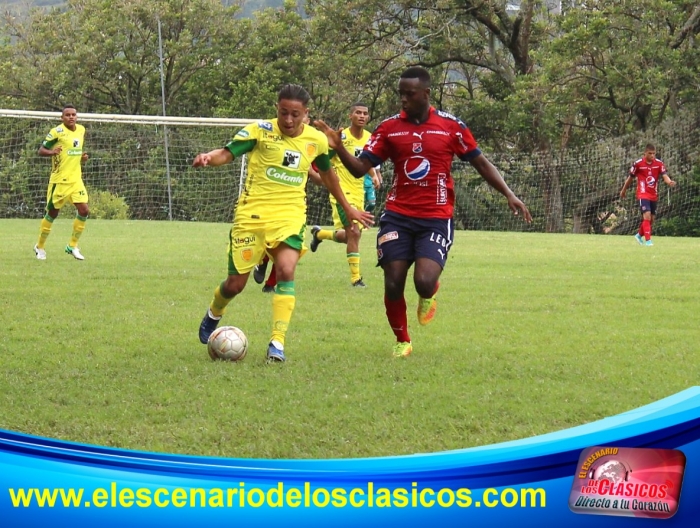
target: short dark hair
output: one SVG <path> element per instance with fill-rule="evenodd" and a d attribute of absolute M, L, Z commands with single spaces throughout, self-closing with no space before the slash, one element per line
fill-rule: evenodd
<path fill-rule="evenodd" d="M 295 84 L 287 84 L 282 87 L 278 93 L 278 103 L 282 100 L 291 100 L 300 102 L 306 107 L 311 98 L 309 94 L 302 86 Z"/>
<path fill-rule="evenodd" d="M 428 70 L 422 67 L 418 66 L 413 66 L 415 67 L 410 67 L 403 71 L 399 78 L 405 79 L 409 79 L 416 78 L 420 80 L 422 84 L 426 87 L 431 87 L 431 78 L 430 74 Z"/>
<path fill-rule="evenodd" d="M 647 143 L 645 147 L 645 151 L 656 151 L 656 149 L 655 145 L 651 143 Z"/>
<path fill-rule="evenodd" d="M 66 109 L 72 109 L 77 111 L 76 107 L 71 104 L 65 104 L 62 109 L 62 113 L 65 112 Z"/>
<path fill-rule="evenodd" d="M 362 101 L 358 101 L 354 103 L 353 103 L 350 108 L 351 110 L 358 107 L 364 107 L 369 109 L 369 106 L 363 102 Z"/>

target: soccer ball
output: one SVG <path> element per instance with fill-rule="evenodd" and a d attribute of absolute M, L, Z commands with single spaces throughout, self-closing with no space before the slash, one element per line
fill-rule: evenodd
<path fill-rule="evenodd" d="M 244 358 L 248 349 L 248 340 L 243 331 L 236 327 L 230 326 L 225 326 L 217 329 L 212 333 L 208 341 L 207 347 L 209 355 L 213 360 L 217 360 L 238 361 Z"/>

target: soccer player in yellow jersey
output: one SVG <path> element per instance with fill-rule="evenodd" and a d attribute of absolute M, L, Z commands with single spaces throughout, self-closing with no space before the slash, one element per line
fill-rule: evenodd
<path fill-rule="evenodd" d="M 267 361 L 285 361 L 284 346 L 286 333 L 295 305 L 294 273 L 298 260 L 305 249 L 303 245 L 306 226 L 305 184 L 311 163 L 315 162 L 324 184 L 337 199 L 348 221 L 370 226 L 373 219 L 372 214 L 352 208 L 343 194 L 330 162 L 327 137 L 302 121 L 308 112 L 309 93 L 299 85 L 287 84 L 278 93 L 277 118 L 248 125 L 238 132 L 225 147 L 197 155 L 193 163 L 194 167 L 219 166 L 231 162 L 236 157 L 249 153 L 245 186 L 236 206 L 233 225 L 230 231 L 228 253 L 228 276 L 215 290 L 213 299 L 200 325 L 199 336 L 201 342 L 206 343 L 219 322 L 231 300 L 243 290 L 250 274 L 266 252 L 274 262 L 278 282 L 272 298 L 273 321 L 271 337 L 267 352 Z"/>
<path fill-rule="evenodd" d="M 319 226 L 313 226 L 311 231 L 313 238 L 310 245 L 312 252 L 316 251 L 320 243 L 324 240 L 331 240 L 347 245 L 346 256 L 350 271 L 351 286 L 364 288 L 365 284 L 360 273 L 360 258 L 359 247 L 362 231 L 361 225 L 350 224 L 350 228 L 345 228 L 348 224 L 341 209 L 334 197 L 330 196 L 334 225 L 334 230 L 323 229 Z M 351 106 L 349 118 L 351 125 L 341 131 L 341 139 L 345 148 L 356 156 L 360 154 L 371 135 L 364 127 L 369 119 L 369 109 L 364 103 L 358 102 Z M 349 203 L 354 207 L 360 210 L 364 210 L 364 175 L 361 179 L 354 177 L 335 154 L 331 151 L 332 164 L 340 181 L 340 185 Z M 377 178 L 374 167 L 368 171 L 373 180 Z"/>
<path fill-rule="evenodd" d="M 62 124 L 50 130 L 38 151 L 39 156 L 52 157 L 52 169 L 47 194 L 46 214 L 41 222 L 39 238 L 34 250 L 37 259 L 46 260 L 45 244 L 51 230 L 53 222 L 66 202 L 70 202 L 76 207 L 77 213 L 73 223 L 72 237 L 64 250 L 78 260 L 85 260 L 77 246 L 80 237 L 84 229 L 89 212 L 87 191 L 83 182 L 81 164 L 88 160 L 88 155 L 83 151 L 85 128 L 77 123 L 77 113 L 75 107 L 67 105 L 63 108 L 61 118 Z"/>

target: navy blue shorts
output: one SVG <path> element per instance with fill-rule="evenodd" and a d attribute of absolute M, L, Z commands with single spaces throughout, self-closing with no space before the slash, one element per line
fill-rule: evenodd
<path fill-rule="evenodd" d="M 399 260 L 407 261 L 412 264 L 417 258 L 427 258 L 436 262 L 444 268 L 454 237 L 454 223 L 452 219 L 437 219 L 415 218 L 389 211 L 385 211 L 380 218 L 377 239 L 377 247 L 378 263 L 381 267 L 386 263 Z"/>
<path fill-rule="evenodd" d="M 656 215 L 656 210 L 657 202 L 652 200 L 644 199 L 639 199 L 639 203 L 642 214 L 648 211 L 653 215 Z"/>

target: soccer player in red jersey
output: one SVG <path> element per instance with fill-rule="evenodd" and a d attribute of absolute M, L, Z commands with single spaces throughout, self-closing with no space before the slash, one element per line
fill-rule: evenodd
<path fill-rule="evenodd" d="M 425 325 L 433 319 L 436 309 L 436 297 L 440 277 L 453 241 L 454 186 L 450 171 L 454 155 L 469 162 L 488 183 L 507 198 L 509 208 L 517 215 L 521 214 L 527 223 L 531 221 L 531 215 L 524 203 L 510 190 L 498 171 L 482 153 L 467 126 L 451 114 L 437 110 L 430 105 L 431 81 L 429 72 L 421 67 L 411 67 L 402 72 L 398 85 L 402 111 L 380 123 L 358 158 L 343 147 L 339 131 L 334 130 L 321 120 L 314 124 L 328 136 L 330 145 L 354 177 L 361 177 L 372 168 L 391 158 L 394 165 L 394 178 L 380 222 L 377 238 L 378 261 L 384 272 L 385 295 L 384 300 L 388 320 L 397 340 L 393 350 L 394 357 L 406 357 L 413 351 L 408 329 L 404 292 L 408 269 L 415 263 L 413 279 L 419 300 L 417 312 L 419 323 Z"/>
<path fill-rule="evenodd" d="M 662 161 L 656 157 L 656 147 L 650 143 L 645 146 L 644 156 L 633 163 L 628 176 L 620 192 L 620 197 L 624 199 L 627 191 L 636 177 L 637 181 L 636 197 L 639 201 L 642 217 L 642 221 L 635 237 L 640 245 L 652 246 L 651 236 L 653 223 L 656 215 L 656 207 L 658 199 L 658 182 L 662 178 L 666 184 L 672 187 L 677 184 L 668 175 L 665 167 Z"/>

